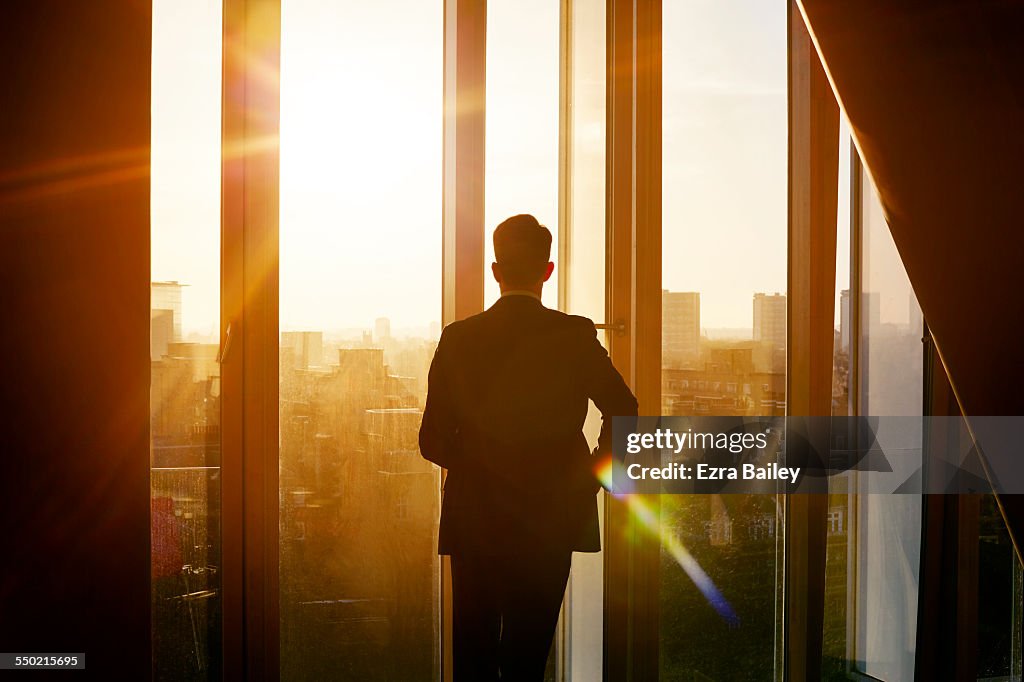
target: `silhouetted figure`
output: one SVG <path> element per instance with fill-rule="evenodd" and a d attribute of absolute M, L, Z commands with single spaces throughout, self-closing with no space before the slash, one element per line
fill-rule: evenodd
<path fill-rule="evenodd" d="M 600 551 L 596 495 L 600 485 L 594 473 L 595 458 L 582 432 L 590 398 L 605 416 L 597 452 L 611 453 L 611 416 L 637 414 L 637 401 L 599 343 L 593 321 L 546 308 L 541 302 L 541 289 L 552 273 L 550 232 L 529 215 L 517 215 L 500 224 L 494 232 L 495 259 L 491 269 L 502 290 L 501 299 L 485 312 L 447 326 L 441 335 L 429 374 L 429 386 L 420 434 L 422 456 L 448 470 L 444 488 L 439 535 L 439 553 L 451 555 L 453 587 L 453 631 L 454 677 L 457 682 L 498 680 L 525 680 L 542 679 L 574 551 Z"/>

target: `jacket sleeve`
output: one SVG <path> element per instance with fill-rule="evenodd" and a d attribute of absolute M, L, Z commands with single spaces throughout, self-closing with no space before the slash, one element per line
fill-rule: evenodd
<path fill-rule="evenodd" d="M 458 430 L 454 410 L 454 402 L 447 375 L 448 371 L 447 363 L 450 341 L 449 328 L 442 332 L 429 370 L 427 395 L 419 435 L 419 442 L 421 454 L 424 458 L 442 467 L 450 469 L 456 467 L 459 458 L 458 445 Z"/>
<path fill-rule="evenodd" d="M 602 425 L 597 449 L 594 454 L 599 458 L 610 455 L 612 451 L 612 418 L 617 416 L 624 417 L 636 417 L 638 413 L 638 402 L 621 375 L 612 363 L 607 351 L 599 342 L 596 329 L 592 321 L 583 318 L 585 322 L 586 348 L 584 355 L 584 373 L 588 394 L 602 414 Z"/>

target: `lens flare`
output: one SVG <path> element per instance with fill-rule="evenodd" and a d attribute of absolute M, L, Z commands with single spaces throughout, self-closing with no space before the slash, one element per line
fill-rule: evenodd
<path fill-rule="evenodd" d="M 657 514 L 640 496 L 628 495 L 624 498 L 632 516 L 638 520 L 644 529 L 659 539 L 664 549 L 669 553 L 715 610 L 727 623 L 730 627 L 739 627 L 740 619 L 725 597 L 712 580 L 673 532 L 661 524 Z"/>
<path fill-rule="evenodd" d="M 640 527 L 651 535 L 659 539 L 661 545 L 684 571 L 711 606 L 730 627 L 739 627 L 740 619 L 731 605 L 708 574 L 704 570 L 671 529 L 662 525 L 658 515 L 644 500 L 641 496 L 624 492 L 617 492 L 612 494 L 626 504 L 629 514 L 638 522 Z M 601 459 L 595 467 L 595 474 L 607 491 L 611 490 L 613 476 L 619 483 L 630 481 L 620 463 L 609 456 Z M 622 491 L 624 486 L 617 484 L 616 489 Z"/>
<path fill-rule="evenodd" d="M 715 610 L 730 627 L 739 627 L 740 619 L 724 596 L 704 570 L 677 538 L 669 532 L 663 531 L 661 535 L 662 544 L 665 549 L 676 561 Z"/>

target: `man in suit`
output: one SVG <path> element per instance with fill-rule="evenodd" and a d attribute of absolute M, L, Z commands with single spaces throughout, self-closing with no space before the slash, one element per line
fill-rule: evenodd
<path fill-rule="evenodd" d="M 555 266 L 550 261 L 551 233 L 531 215 L 517 215 L 501 223 L 494 232 L 495 261 L 491 270 L 501 289 L 501 298 L 485 312 L 447 326 L 442 332 L 429 373 L 427 398 L 419 437 L 422 456 L 447 469 L 439 530 L 439 553 L 451 555 L 453 590 L 453 652 L 456 681 L 510 680 L 542 680 L 570 567 L 571 552 L 600 552 L 596 498 L 600 485 L 593 471 L 598 457 L 611 451 L 611 416 L 636 416 L 638 403 L 598 341 L 593 321 L 545 308 L 540 295 Z M 591 398 L 602 413 L 603 423 L 597 451 L 592 454 L 582 431 Z"/>

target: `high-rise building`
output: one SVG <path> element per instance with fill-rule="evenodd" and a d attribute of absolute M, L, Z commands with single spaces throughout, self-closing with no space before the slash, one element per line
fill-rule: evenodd
<path fill-rule="evenodd" d="M 840 294 L 840 326 L 839 328 L 840 350 L 845 353 L 849 353 L 850 349 L 851 322 L 850 311 L 850 289 L 843 289 Z"/>
<path fill-rule="evenodd" d="M 662 364 L 666 367 L 678 367 L 697 360 L 700 349 L 700 292 L 674 292 L 663 289 L 662 296 Z"/>
<path fill-rule="evenodd" d="M 319 331 L 290 331 L 281 333 L 280 345 L 282 350 L 290 348 L 293 355 L 295 368 L 302 369 L 308 369 L 312 367 L 320 367 L 323 363 L 323 334 Z"/>
<path fill-rule="evenodd" d="M 882 325 L 881 320 L 881 297 L 879 292 L 871 291 L 863 291 L 860 295 L 860 304 L 861 308 L 860 313 L 860 336 L 881 334 Z"/>
<path fill-rule="evenodd" d="M 167 310 L 171 311 L 172 319 L 173 337 L 170 341 L 177 342 L 182 341 L 182 291 L 183 285 L 176 281 L 151 282 L 151 311 Z"/>
<path fill-rule="evenodd" d="M 152 309 L 151 314 L 151 332 L 150 336 L 151 346 L 151 360 L 159 360 L 167 353 L 168 345 L 174 342 L 174 313 L 167 309 Z"/>
<path fill-rule="evenodd" d="M 786 296 L 778 293 L 771 294 L 755 293 L 753 299 L 753 339 L 774 348 L 786 348 Z"/>
<path fill-rule="evenodd" d="M 389 318 L 382 317 L 375 320 L 374 333 L 374 341 L 378 344 L 382 344 L 389 340 L 391 336 L 391 327 Z"/>

